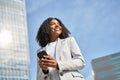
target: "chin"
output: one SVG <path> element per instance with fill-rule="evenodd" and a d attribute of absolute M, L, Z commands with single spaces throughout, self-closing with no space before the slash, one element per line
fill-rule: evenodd
<path fill-rule="evenodd" d="M 56 33 L 56 36 L 58 36 L 62 33 Z"/>

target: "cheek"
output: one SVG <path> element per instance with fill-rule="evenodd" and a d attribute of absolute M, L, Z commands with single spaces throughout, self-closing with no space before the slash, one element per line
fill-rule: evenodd
<path fill-rule="evenodd" d="M 55 27 L 50 27 L 50 29 L 51 33 L 55 31 L 54 28 Z"/>
<path fill-rule="evenodd" d="M 51 28 L 49 29 L 55 29 L 55 26 L 53 25 L 49 27 Z"/>
<path fill-rule="evenodd" d="M 54 34 L 54 29 L 51 29 L 50 34 Z"/>
<path fill-rule="evenodd" d="M 62 30 L 58 31 L 59 34 L 63 33 L 62 32 Z"/>

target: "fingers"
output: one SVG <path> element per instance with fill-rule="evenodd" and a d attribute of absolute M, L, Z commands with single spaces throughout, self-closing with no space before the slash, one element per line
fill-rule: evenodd
<path fill-rule="evenodd" d="M 55 61 L 55 59 L 50 60 L 52 59 L 42 59 L 41 61 L 45 63 L 54 63 Z"/>
<path fill-rule="evenodd" d="M 42 68 L 44 70 L 48 70 L 48 68 L 44 63 L 43 61 L 42 63 L 42 59 L 38 61 L 38 63 L 41 69 Z"/>
<path fill-rule="evenodd" d="M 49 67 L 53 67 L 56 68 L 57 66 L 57 61 L 54 59 L 51 60 L 47 59 L 42 59 L 42 62 L 44 62 L 44 66 L 45 65 Z"/>
<path fill-rule="evenodd" d="M 46 59 L 53 60 L 55 58 L 49 55 L 44 55 L 45 60 Z"/>
<path fill-rule="evenodd" d="M 51 63 L 45 63 L 46 66 L 56 68 L 57 67 L 57 63 L 55 62 Z"/>
<path fill-rule="evenodd" d="M 52 56 L 48 55 L 46 56 L 44 56 L 44 59 L 43 57 L 40 61 L 39 59 L 39 64 L 42 69 L 45 69 L 49 67 L 57 68 L 58 62 L 57 64 L 56 58 L 55 60 Z"/>
<path fill-rule="evenodd" d="M 40 59 L 38 62 L 38 63 L 40 67 L 42 67 L 42 63 Z"/>

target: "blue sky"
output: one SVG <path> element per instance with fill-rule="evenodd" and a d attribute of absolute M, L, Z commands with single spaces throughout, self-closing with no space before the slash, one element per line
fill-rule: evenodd
<path fill-rule="evenodd" d="M 86 65 L 84 69 L 81 72 L 85 77 L 88 80 L 93 80 L 91 79 L 90 78 L 92 69 L 91 64 L 91 60 L 97 58 L 108 55 L 113 53 L 120 52 L 120 4 L 119 6 L 120 1 L 118 0 L 58 0 L 26 0 L 26 6 L 27 20 L 29 39 L 30 54 L 31 68 L 31 80 L 36 80 L 36 66 L 37 60 L 36 62 L 37 57 L 36 55 L 36 51 L 39 47 L 35 40 L 35 39 L 37 32 L 38 29 L 40 25 L 43 21 L 44 20 L 49 17 L 56 17 L 60 19 L 70 31 L 71 32 L 71 36 L 75 37 L 75 38 L 77 42 L 86 61 Z"/>

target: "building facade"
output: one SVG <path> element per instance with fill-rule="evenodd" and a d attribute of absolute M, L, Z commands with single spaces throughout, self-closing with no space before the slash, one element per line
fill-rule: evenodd
<path fill-rule="evenodd" d="M 92 60 L 92 64 L 94 76 L 94 80 L 120 80 L 120 52 L 119 52 L 117 53 L 116 53 L 106 56 Z"/>
<path fill-rule="evenodd" d="M 28 37 L 27 26 L 26 15 L 25 0 L 0 0 L 0 80 L 30 80 L 30 61 L 29 52 Z"/>

